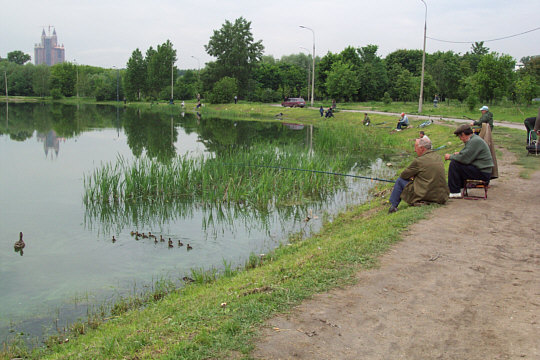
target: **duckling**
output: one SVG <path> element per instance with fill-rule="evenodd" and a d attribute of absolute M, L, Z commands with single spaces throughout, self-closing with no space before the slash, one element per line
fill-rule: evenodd
<path fill-rule="evenodd" d="M 194 248 L 189 244 L 187 244 L 187 250 L 190 250 Z"/>
<path fill-rule="evenodd" d="M 150 232 L 149 231 L 148 237 L 150 238 L 154 238 L 155 240 L 156 236 L 154 235 Z"/>
<path fill-rule="evenodd" d="M 179 239 L 178 242 L 178 246 L 180 247 L 184 245 Z"/>
<path fill-rule="evenodd" d="M 174 247 L 173 242 L 169 237 L 168 243 L 168 247 L 170 248 Z"/>
<path fill-rule="evenodd" d="M 160 236 L 160 241 L 162 242 L 166 241 L 165 240 L 161 234 Z"/>
<path fill-rule="evenodd" d="M 115 243 L 116 241 L 116 239 L 114 235 L 112 237 L 112 243 Z"/>
<path fill-rule="evenodd" d="M 136 232 L 135 231 L 131 231 L 130 234 L 131 236 L 135 236 Z"/>
<path fill-rule="evenodd" d="M 149 238 L 147 237 L 149 236 L 144 233 L 142 233 L 142 237 L 145 238 Z"/>
<path fill-rule="evenodd" d="M 15 242 L 14 247 L 15 250 L 22 250 L 25 246 L 25 244 L 23 240 L 23 234 L 24 233 L 20 232 L 20 237 L 19 241 Z"/>
<path fill-rule="evenodd" d="M 154 243 L 157 244 L 158 243 L 158 239 L 156 238 L 154 238 Z"/>

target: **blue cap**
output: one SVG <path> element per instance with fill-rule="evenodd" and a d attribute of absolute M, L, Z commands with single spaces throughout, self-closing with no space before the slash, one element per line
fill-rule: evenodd
<path fill-rule="evenodd" d="M 483 106 L 478 110 L 483 111 L 488 111 L 489 110 L 488 106 L 484 106 L 486 105 Z"/>

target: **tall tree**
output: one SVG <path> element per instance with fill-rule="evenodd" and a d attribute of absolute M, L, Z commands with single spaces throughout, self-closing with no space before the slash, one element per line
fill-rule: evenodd
<path fill-rule="evenodd" d="M 502 98 L 507 92 L 511 83 L 513 82 L 515 73 L 514 74 L 515 61 L 510 55 L 502 55 L 500 56 L 496 53 L 491 53 L 483 56 L 478 65 L 478 70 L 475 76 L 475 80 L 478 86 L 479 98 L 485 101 L 491 102 L 496 99 Z"/>
<path fill-rule="evenodd" d="M 209 55 L 217 58 L 216 65 L 213 70 L 217 72 L 216 77 L 220 79 L 226 76 L 232 77 L 238 80 L 239 89 L 247 89 L 247 84 L 254 66 L 261 58 L 263 53 L 264 47 L 261 40 L 255 42 L 251 30 L 251 23 L 241 16 L 232 23 L 226 19 L 220 30 L 215 30 L 208 43 L 205 47 L 206 51 Z"/>
<path fill-rule="evenodd" d="M 143 92 L 146 87 L 146 82 L 147 74 L 146 63 L 140 50 L 138 48 L 133 51 L 132 55 L 128 61 L 126 69 L 126 93 L 127 97 L 131 100 L 136 99 L 140 101 Z"/>
<path fill-rule="evenodd" d="M 354 66 L 349 63 L 345 63 L 338 61 L 332 65 L 332 69 L 328 72 L 326 81 L 327 93 L 331 98 L 339 100 L 351 100 L 358 90 L 358 79 L 357 75 L 352 68 Z"/>
<path fill-rule="evenodd" d="M 76 68 L 74 64 L 68 62 L 64 62 L 51 66 L 50 71 L 50 83 L 51 89 L 58 89 L 63 96 L 71 97 L 75 94 L 76 74 Z"/>
<path fill-rule="evenodd" d="M 171 71 L 173 74 L 178 70 L 173 65 L 176 60 L 176 50 L 174 50 L 171 42 L 168 39 L 166 42 L 158 46 L 156 51 L 153 51 L 151 47 L 147 52 L 147 56 L 146 60 L 147 64 L 147 81 L 148 91 L 154 98 L 158 98 L 159 93 L 166 87 L 171 85 Z"/>
<path fill-rule="evenodd" d="M 8 61 L 13 62 L 19 65 L 22 65 L 31 60 L 31 56 L 19 50 L 18 50 L 7 53 L 7 57 Z"/>

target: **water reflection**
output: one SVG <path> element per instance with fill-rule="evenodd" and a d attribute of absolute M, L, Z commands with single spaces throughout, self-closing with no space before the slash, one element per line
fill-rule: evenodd
<path fill-rule="evenodd" d="M 48 158 L 49 151 L 51 151 L 51 159 L 53 159 L 53 155 L 57 158 L 59 153 L 60 147 L 60 141 L 65 141 L 66 138 L 58 137 L 54 130 L 51 130 L 45 134 L 39 132 L 36 137 L 39 142 L 43 142 L 45 157 Z"/>

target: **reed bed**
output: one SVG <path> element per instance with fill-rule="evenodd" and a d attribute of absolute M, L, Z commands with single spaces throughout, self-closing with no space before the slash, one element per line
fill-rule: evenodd
<path fill-rule="evenodd" d="M 157 203 L 166 203 L 172 201 L 196 201 L 206 204 L 224 203 L 229 204 L 238 204 L 259 209 L 268 209 L 274 206 L 295 205 L 311 201 L 322 200 L 337 189 L 343 187 L 345 183 L 342 177 L 320 174 L 270 168 L 272 166 L 311 170 L 344 171 L 343 166 L 347 164 L 340 160 L 329 162 L 327 157 L 313 156 L 303 153 L 285 151 L 274 146 L 265 144 L 259 144 L 247 150 L 234 150 L 215 158 L 207 156 L 191 157 L 189 155 L 179 156 L 166 163 L 161 163 L 145 157 L 129 162 L 124 157 L 118 157 L 116 162 L 103 164 L 92 173 L 84 177 L 85 192 L 83 198 L 85 206 L 93 203 L 106 204 L 114 204 L 132 202 Z"/>

